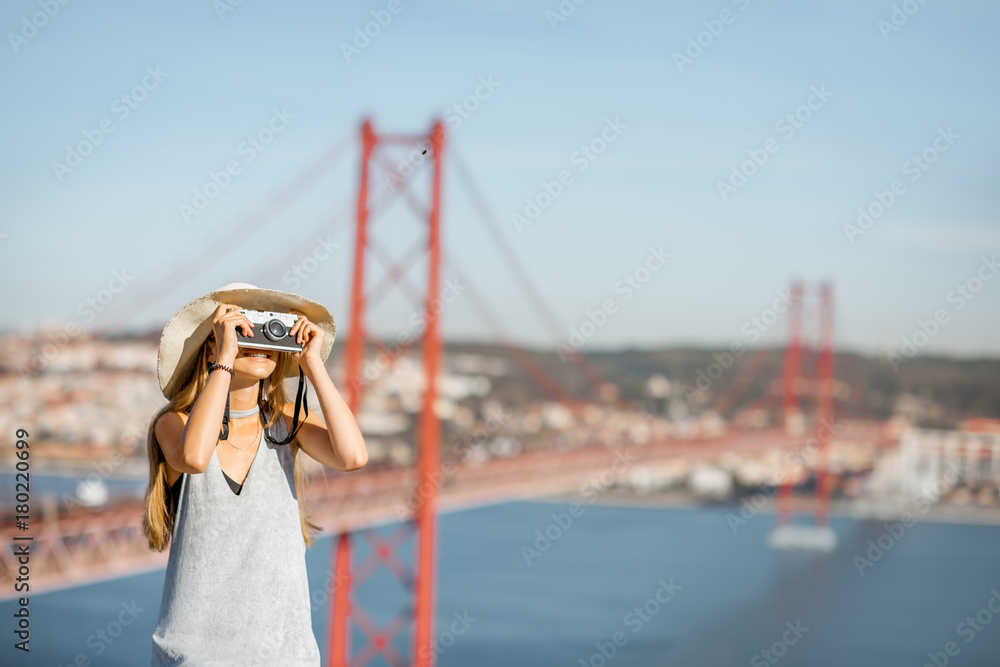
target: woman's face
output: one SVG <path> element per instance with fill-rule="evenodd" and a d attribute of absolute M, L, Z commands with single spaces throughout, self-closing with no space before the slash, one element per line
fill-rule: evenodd
<path fill-rule="evenodd" d="M 273 373 L 277 365 L 277 351 L 250 347 L 240 347 L 233 364 L 233 370 L 237 373 L 257 379 L 266 378 Z M 215 361 L 217 351 L 215 338 L 213 334 L 208 341 L 209 348 L 208 359 L 210 363 Z"/>

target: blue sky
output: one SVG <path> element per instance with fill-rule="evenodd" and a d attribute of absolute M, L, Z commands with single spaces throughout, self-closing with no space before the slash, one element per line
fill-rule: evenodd
<path fill-rule="evenodd" d="M 448 124 L 443 221 L 449 276 L 469 275 L 471 287 L 445 308 L 444 331 L 450 338 L 494 338 L 470 294 L 489 304 L 513 341 L 542 346 L 566 339 L 609 299 L 614 307 L 585 348 L 750 342 L 742 328 L 767 309 L 792 277 L 835 283 L 838 346 L 885 355 L 943 308 L 947 317 L 919 352 L 1000 355 L 1000 276 L 958 305 L 956 286 L 992 273 L 981 264 L 1000 253 L 998 89 L 1000 6 L 987 1 L 925 2 L 891 33 L 878 27 L 893 16 L 893 2 L 585 2 L 563 21 L 549 24 L 560 3 L 402 0 L 389 15 L 389 0 L 342 3 L 245 1 L 220 17 L 211 0 L 181 3 L 69 2 L 34 32 L 24 27 L 41 5 L 18 0 L 1 8 L 4 159 L 0 164 L 0 253 L 6 293 L 0 328 L 27 329 L 43 325 L 160 327 L 182 303 L 227 282 L 242 281 L 303 294 L 328 304 L 346 334 L 353 237 L 350 216 L 357 186 L 358 126 L 365 114 L 385 133 L 427 132 L 434 117 L 474 96 L 482 79 L 495 82 L 457 127 Z M 541 323 L 511 277 L 454 167 L 456 154 L 467 164 L 505 236 L 553 311 L 560 336 Z M 290 204 L 252 230 L 247 221 L 331 147 L 343 145 L 342 155 Z M 372 232 L 390 254 L 403 254 L 419 236 L 418 224 L 401 201 L 376 218 Z M 398 293 L 373 310 L 370 329 L 389 337 L 408 328 L 413 306 Z M 241 169 L 203 211 L 186 222 L 179 210 L 230 161 Z M 898 179 L 906 189 L 851 244 L 844 228 Z M 565 170 L 572 179 L 533 223 L 518 230 L 511 219 Z M 618 281 L 640 269 L 652 246 L 671 255 L 628 300 Z M 73 170 L 60 176 L 52 165 L 101 127 L 113 128 Z M 768 158 L 723 200 L 717 184 L 762 150 Z M 348 62 L 342 47 L 374 17 L 392 17 Z M 244 141 L 271 124 L 276 109 L 285 115 L 279 133 L 250 160 Z M 609 119 L 623 128 L 582 171 L 579 148 L 598 140 Z M 128 284 L 89 320 L 86 307 L 124 268 Z M 679 69 L 674 57 L 701 34 L 702 51 Z M 926 149 L 937 159 L 923 171 L 903 166 Z M 790 134 L 777 123 L 796 111 L 808 117 Z M 949 129 L 953 140 L 934 156 L 934 139 Z M 785 323 L 777 322 L 762 340 L 780 342 Z M 427 179 L 420 175 L 413 188 L 426 201 Z M 125 117 L 122 104 L 147 77 Z M 292 280 L 295 266 L 314 269 Z"/>

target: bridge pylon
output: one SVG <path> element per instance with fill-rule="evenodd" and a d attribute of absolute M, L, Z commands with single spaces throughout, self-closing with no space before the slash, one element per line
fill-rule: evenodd
<path fill-rule="evenodd" d="M 361 167 L 357 207 L 350 317 L 345 353 L 347 401 L 355 416 L 359 417 L 370 374 L 363 367 L 368 344 L 381 349 L 390 364 L 415 346 L 420 345 L 425 386 L 419 418 L 416 444 L 417 476 L 413 492 L 412 515 L 395 527 L 390 536 L 382 538 L 373 531 L 362 531 L 372 549 L 363 563 L 351 563 L 356 533 L 343 532 L 337 537 L 332 556 L 335 577 L 329 651 L 331 667 L 362 667 L 379 655 L 391 665 L 431 666 L 435 605 L 435 523 L 440 462 L 440 423 L 434 409 L 443 347 L 440 328 L 441 198 L 444 136 L 443 124 L 438 119 L 427 134 L 401 135 L 378 135 L 369 118 L 361 126 Z M 371 178 L 374 164 L 380 164 L 380 149 L 391 144 L 409 147 L 411 168 L 429 151 L 432 169 L 429 210 L 420 212 L 426 235 L 403 260 L 386 267 L 385 279 L 406 288 L 410 297 L 416 292 L 401 263 L 425 251 L 427 256 L 426 293 L 423 299 L 424 328 L 418 339 L 392 349 L 368 337 L 365 321 L 374 301 L 384 295 L 385 280 L 377 286 L 378 290 L 366 291 L 368 252 L 376 251 L 383 261 L 384 251 L 371 234 Z M 383 626 L 379 628 L 358 603 L 353 594 L 369 575 L 384 564 L 406 588 L 414 601 Z M 397 635 L 413 624 L 413 656 L 406 661 L 393 644 Z M 404 177 L 400 170 L 385 170 L 390 189 L 408 197 L 410 167 Z M 394 552 L 413 534 L 415 538 L 414 567 L 407 567 Z M 352 628 L 361 632 L 368 641 L 352 654 Z"/>
<path fill-rule="evenodd" d="M 819 345 L 815 387 L 815 418 L 813 426 L 814 436 L 800 451 L 800 460 L 810 453 L 811 445 L 815 445 L 817 457 L 814 526 L 794 525 L 792 519 L 793 487 L 786 467 L 777 498 L 777 525 L 768 538 L 771 546 L 780 549 L 810 549 L 824 551 L 833 550 L 837 539 L 828 524 L 829 517 L 831 476 L 829 469 L 830 454 L 829 450 L 833 433 L 834 405 L 833 401 L 834 379 L 833 333 L 834 327 L 833 286 L 829 283 L 822 283 L 818 285 L 819 299 Z M 803 282 L 797 281 L 791 284 L 788 318 L 789 334 L 786 350 L 783 378 L 782 417 L 787 434 L 804 435 L 806 431 L 799 399 L 807 383 L 803 381 L 801 370 L 803 298 L 805 293 Z"/>

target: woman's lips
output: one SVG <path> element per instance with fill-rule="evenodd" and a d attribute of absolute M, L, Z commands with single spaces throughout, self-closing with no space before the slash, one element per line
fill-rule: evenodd
<path fill-rule="evenodd" d="M 265 351 L 257 350 L 246 350 L 242 352 L 242 357 L 253 359 L 259 361 L 266 361 L 270 360 L 270 353 Z M 251 355 L 266 355 L 262 357 L 253 356 Z"/>

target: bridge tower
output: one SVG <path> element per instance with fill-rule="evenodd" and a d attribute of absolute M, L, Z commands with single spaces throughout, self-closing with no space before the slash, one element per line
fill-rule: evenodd
<path fill-rule="evenodd" d="M 365 325 L 366 315 L 376 298 L 384 295 L 384 290 L 366 291 L 367 273 L 365 269 L 367 253 L 373 249 L 370 218 L 372 164 L 379 164 L 379 149 L 394 145 L 409 147 L 411 157 L 430 153 L 432 171 L 429 211 L 420 223 L 427 231 L 425 246 L 414 248 L 427 254 L 426 294 L 423 303 L 425 326 L 417 342 L 387 352 L 391 361 L 418 344 L 421 349 L 425 386 L 419 418 L 416 447 L 418 479 L 414 490 L 415 512 L 384 539 L 367 530 L 364 536 L 373 546 L 364 563 L 352 564 L 353 532 L 338 535 L 332 557 L 335 580 L 329 650 L 331 667 L 362 667 L 380 654 L 390 665 L 414 664 L 418 667 L 431 667 L 431 642 L 435 612 L 435 525 L 438 471 L 440 466 L 439 442 L 440 424 L 434 409 L 437 392 L 437 378 L 443 348 L 436 295 L 440 294 L 441 234 L 441 194 L 444 138 L 443 124 L 438 119 L 427 134 L 405 135 L 383 135 L 376 132 L 369 118 L 361 126 L 362 155 L 357 207 L 350 323 L 345 352 L 347 402 L 357 417 L 360 413 L 366 382 L 362 368 L 368 343 L 385 348 L 379 341 L 369 339 Z M 354 592 L 367 576 L 384 564 L 397 577 L 412 596 L 413 605 L 379 628 L 356 602 Z M 413 624 L 413 656 L 406 662 L 393 645 L 394 637 Z M 413 534 L 415 538 L 415 568 L 407 568 L 392 552 Z M 385 277 L 400 286 L 407 274 L 399 261 L 387 269 Z M 391 189 L 408 196 L 406 178 L 396 172 L 388 173 Z M 368 640 L 357 652 L 351 653 L 352 623 Z M 409 293 L 413 292 L 412 284 L 406 283 Z"/>
<path fill-rule="evenodd" d="M 793 525 L 791 508 L 793 492 L 791 482 L 785 474 L 779 489 L 777 504 L 777 526 L 768 538 L 773 548 L 784 549 L 802 548 L 828 551 L 833 549 L 836 543 L 835 535 L 828 524 L 830 496 L 829 448 L 833 433 L 833 413 L 834 367 L 833 344 L 834 321 L 833 290 L 831 283 L 823 283 L 818 286 L 819 298 L 819 344 L 815 388 L 816 407 L 813 428 L 814 436 L 800 448 L 799 457 L 810 456 L 814 448 L 817 456 L 816 474 L 817 480 L 814 508 L 814 527 Z M 801 376 L 802 326 L 804 288 L 803 283 L 796 281 L 791 286 L 788 316 L 789 335 L 786 349 L 783 382 L 782 417 L 786 431 L 795 435 L 805 435 L 805 427 L 798 399 L 806 385 Z"/>

